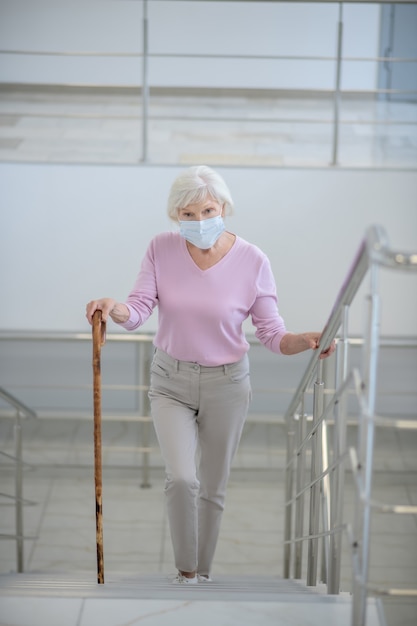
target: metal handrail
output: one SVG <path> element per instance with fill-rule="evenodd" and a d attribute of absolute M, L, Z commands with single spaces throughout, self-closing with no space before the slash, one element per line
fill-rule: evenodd
<path fill-rule="evenodd" d="M 321 350 L 326 349 L 335 337 L 341 324 L 341 318 L 344 307 L 351 304 L 369 268 L 370 262 L 375 262 L 384 267 L 393 269 L 398 268 L 413 271 L 417 271 L 417 253 L 406 253 L 394 251 L 389 248 L 387 236 L 384 229 L 378 225 L 373 225 L 368 230 L 359 247 L 350 269 L 336 299 L 334 306 L 322 333 L 320 343 Z M 285 419 L 291 419 L 301 401 L 302 395 L 310 384 L 320 356 L 320 350 L 316 350 L 313 354 L 285 415 Z"/>
<path fill-rule="evenodd" d="M 375 414 L 377 356 L 379 345 L 379 300 L 377 290 L 377 269 L 384 268 L 413 272 L 417 272 L 417 254 L 391 250 L 387 236 L 382 226 L 374 225 L 367 230 L 336 300 L 321 337 L 320 350 L 313 354 L 285 415 L 287 427 L 287 469 L 285 503 L 286 508 L 284 546 L 284 577 L 289 577 L 291 548 L 294 544 L 296 577 L 300 577 L 301 565 L 301 546 L 304 540 L 309 541 L 307 584 L 316 585 L 319 537 L 323 539 L 322 575 L 329 593 L 339 593 L 341 558 L 341 531 L 346 530 L 352 534 L 353 591 L 352 622 L 353 626 L 364 626 L 366 617 L 366 600 L 368 591 L 375 588 L 368 584 L 370 520 L 371 508 L 386 513 L 415 514 L 417 507 L 405 505 L 389 505 L 371 500 L 373 462 L 374 430 L 377 425 L 415 429 L 417 425 L 415 421 L 398 418 L 385 419 Z M 347 371 L 347 326 L 348 310 L 368 269 L 371 278 L 367 335 L 363 341 L 365 351 L 364 370 L 362 374 L 357 370 Z M 336 392 L 325 407 L 323 401 L 325 391 L 322 376 L 323 365 L 319 358 L 319 352 L 329 346 L 341 326 L 342 331 L 339 349 L 339 371 L 336 370 Z M 355 527 L 352 532 L 343 519 L 344 461 L 350 454 L 357 489 Z M 359 405 L 359 421 L 358 452 L 347 449 L 345 395 L 352 383 Z M 311 385 L 314 377 L 314 405 L 312 427 L 308 434 L 299 425 L 305 423 L 304 407 L 304 395 Z M 303 524 L 299 519 L 299 512 L 303 510 L 302 497 L 310 489 L 309 535 L 303 533 Z M 300 474 L 304 474 L 305 446 L 311 442 L 311 477 L 306 486 L 302 486 Z M 334 411 L 334 431 L 333 450 L 328 446 L 325 428 L 327 413 Z M 417 595 L 417 590 L 392 590 L 385 590 L 385 594 L 406 595 Z M 292 531 L 292 505 L 297 507 L 295 532 Z M 319 526 L 320 504 L 323 508 L 323 532 Z M 293 496 L 293 474 L 297 470 L 297 489 Z M 323 483 L 332 475 L 332 489 Z M 297 443 L 295 437 L 297 428 L 299 434 Z M 299 424 L 295 428 L 294 417 Z M 336 501 L 330 502 L 331 495 Z"/>
<path fill-rule="evenodd" d="M 23 498 L 23 472 L 22 445 L 22 434 L 21 417 L 30 418 L 37 418 L 36 411 L 33 410 L 4 389 L 0 387 L 0 397 L 16 409 L 14 429 L 15 449 L 15 456 L 9 455 L 4 455 L 15 461 L 15 495 L 11 496 L 7 494 L 0 494 L 0 496 L 13 499 L 15 503 L 15 535 L 0 533 L 0 539 L 14 539 L 16 542 L 16 553 L 17 571 L 20 573 L 24 571 L 24 557 L 23 552 L 25 539 L 34 539 L 34 537 L 24 536 L 23 529 L 23 506 L 26 504 L 35 504 Z"/>

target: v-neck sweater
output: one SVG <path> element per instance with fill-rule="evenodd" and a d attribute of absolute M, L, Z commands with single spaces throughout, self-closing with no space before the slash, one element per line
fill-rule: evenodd
<path fill-rule="evenodd" d="M 153 344 L 175 359 L 197 363 L 204 366 L 216 366 L 235 362 L 241 359 L 250 348 L 241 325 L 250 315 L 256 331 L 255 335 L 271 352 L 280 353 L 280 341 L 287 332 L 283 318 L 279 315 L 275 281 L 268 257 L 256 246 L 237 236 L 233 245 L 223 258 L 208 269 L 200 269 L 190 255 L 185 240 L 179 233 L 165 232 L 154 237 L 149 245 L 133 288 L 126 301 L 130 316 L 127 322 L 120 324 L 127 330 L 135 330 L 147 320 L 156 306 L 158 307 L 158 327 Z"/>

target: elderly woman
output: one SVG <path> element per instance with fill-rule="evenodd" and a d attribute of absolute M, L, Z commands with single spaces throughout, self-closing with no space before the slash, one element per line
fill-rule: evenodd
<path fill-rule="evenodd" d="M 240 439 L 251 396 L 248 357 L 249 346 L 242 329 L 243 323 L 250 315 L 259 341 L 276 354 L 291 355 L 319 347 L 320 334 L 316 332 L 297 334 L 288 332 L 278 311 L 275 282 L 268 259 L 261 250 L 225 229 L 224 217 L 234 209 L 228 187 L 218 173 L 205 166 L 195 166 L 184 171 L 173 183 L 168 200 L 168 215 L 179 227 L 179 232 L 162 232 L 150 242 L 133 288 L 125 303 L 106 298 L 91 301 L 87 306 L 87 318 L 91 324 L 95 310 L 101 310 L 103 322 L 109 318 L 131 332 L 143 324 L 158 305 L 159 322 L 154 344 L 156 349 L 151 367 L 150 401 L 152 417 L 166 469 L 165 495 L 177 574 L 174 582 L 189 584 L 209 582 L 220 527 L 231 464 Z M 325 358 L 335 350 L 333 343 L 320 357 Z"/>

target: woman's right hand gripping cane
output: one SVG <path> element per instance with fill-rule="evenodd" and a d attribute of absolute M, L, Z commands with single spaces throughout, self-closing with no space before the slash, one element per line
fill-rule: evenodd
<path fill-rule="evenodd" d="M 106 323 L 109 316 L 115 323 L 123 323 L 129 320 L 129 310 L 125 304 L 116 302 L 113 298 L 103 298 L 102 299 L 94 300 L 89 302 L 86 307 L 86 315 L 87 319 L 92 326 L 93 322 L 93 316 L 96 310 L 100 310 L 102 313 L 102 322 Z"/>

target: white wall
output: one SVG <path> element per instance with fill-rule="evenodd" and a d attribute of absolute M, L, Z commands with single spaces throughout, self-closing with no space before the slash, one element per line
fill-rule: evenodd
<path fill-rule="evenodd" d="M 335 61 L 262 60 L 181 58 L 172 57 L 173 53 L 318 56 L 335 57 L 339 3 L 236 2 L 149 0 L 148 5 L 150 54 L 167 54 L 162 58 L 150 58 L 149 81 L 152 86 L 172 86 L 292 89 L 333 89 L 335 77 Z M 141 53 L 143 44 L 142 29 L 143 3 L 139 0 L 97 1 L 63 3 L 50 0 L 0 0 L 0 37 L 2 50 L 19 50 L 75 52 Z M 142 80 L 142 58 L 46 56 L 35 56 L 6 54 L 0 56 L 0 82 L 24 83 L 114 85 L 138 85 Z M 344 56 L 375 57 L 378 53 L 380 7 L 376 4 L 344 4 Z M 345 61 L 342 70 L 342 88 L 347 89 L 372 90 L 376 84 L 376 63 Z"/>
<path fill-rule="evenodd" d="M 0 164 L 0 298 L 0 330 L 37 330 L 78 331 L 87 329 L 84 313 L 86 301 L 108 295 L 123 300 L 131 287 L 150 238 L 159 231 L 172 228 L 164 212 L 170 184 L 180 169 L 173 167 L 150 167 L 14 164 Z M 323 328 L 343 280 L 366 229 L 370 224 L 378 223 L 385 227 L 393 248 L 417 251 L 417 176 L 415 172 L 335 170 L 274 170 L 219 168 L 229 185 L 236 204 L 236 215 L 228 220 L 229 228 L 262 248 L 270 257 L 277 283 L 281 310 L 290 329 L 297 331 Z M 417 280 L 415 276 L 398 276 L 385 270 L 382 281 L 382 332 L 386 335 L 417 335 Z M 352 309 L 351 333 L 361 333 L 363 329 L 363 297 Z M 153 330 L 156 324 L 155 315 L 144 329 Z"/>

